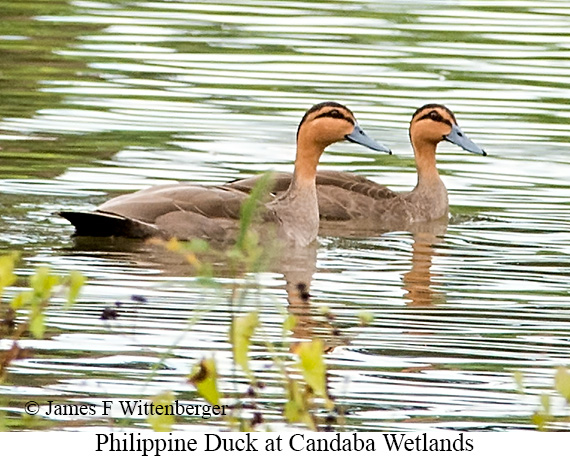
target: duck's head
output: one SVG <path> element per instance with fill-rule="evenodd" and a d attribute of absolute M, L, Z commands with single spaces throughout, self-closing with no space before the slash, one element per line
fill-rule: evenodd
<path fill-rule="evenodd" d="M 299 145 L 311 143 L 323 150 L 328 146 L 336 142 L 346 140 L 360 144 L 376 151 L 391 153 L 390 149 L 377 142 L 364 133 L 358 124 L 352 111 L 343 105 L 335 102 L 325 102 L 315 105 L 306 112 L 299 126 L 297 133 L 297 141 Z"/>
<path fill-rule="evenodd" d="M 485 156 L 488 154 L 485 151 L 467 137 L 459 127 L 453 112 L 443 105 L 435 104 L 427 104 L 417 110 L 413 115 L 410 126 L 410 139 L 415 148 L 427 143 L 435 148 L 436 145 L 443 140 L 448 141 L 459 146 L 467 151 Z"/>

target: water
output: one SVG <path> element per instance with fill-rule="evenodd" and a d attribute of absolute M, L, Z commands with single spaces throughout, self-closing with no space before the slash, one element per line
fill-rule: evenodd
<path fill-rule="evenodd" d="M 346 430 L 495 430 L 534 429 L 529 417 L 539 408 L 539 393 L 552 393 L 553 412 L 560 419 L 569 413 L 552 389 L 555 367 L 570 365 L 570 250 L 569 187 L 570 7 L 564 1 L 392 1 L 275 2 L 4 2 L 0 37 L 0 179 L 0 249 L 21 251 L 20 276 L 45 263 L 61 273 L 77 268 L 89 278 L 83 296 L 72 310 L 64 310 L 58 301 L 47 313 L 48 332 L 44 340 L 23 339 L 20 344 L 31 350 L 27 357 L 13 362 L 0 389 L 0 404 L 8 427 L 74 429 L 109 425 L 108 417 L 50 417 L 43 408 L 36 421 L 22 426 L 18 419 L 27 400 L 98 404 L 105 399 L 144 399 L 170 389 L 185 403 L 203 404 L 186 377 L 197 360 L 215 353 L 224 393 L 247 391 L 246 377 L 232 370 L 227 329 L 233 315 L 259 308 L 264 331 L 254 339 L 252 364 L 264 384 L 255 405 L 273 429 L 286 427 L 281 416 L 284 399 L 277 373 L 271 370 L 265 341 L 271 341 L 286 363 L 293 363 L 292 349 L 298 340 L 317 336 L 325 342 L 331 392 L 345 409 Z M 216 268 L 219 288 L 202 287 L 186 266 L 151 245 L 117 242 L 75 244 L 69 224 L 53 214 L 61 209 L 89 209 L 111 196 L 155 184 L 188 179 L 208 185 L 270 169 L 290 171 L 296 127 L 305 109 L 322 100 L 336 100 L 352 107 L 365 131 L 394 149 L 394 156 L 377 155 L 351 144 L 334 145 L 323 157 L 322 168 L 357 172 L 401 192 L 415 185 L 415 170 L 406 131 L 413 111 L 426 102 L 444 103 L 453 109 L 463 130 L 490 153 L 488 157 L 471 156 L 451 145 L 439 145 L 438 165 L 449 192 L 452 219 L 430 235 L 397 232 L 358 238 L 320 237 L 320 247 L 299 266 L 286 259 L 276 268 L 244 279 L 256 285 L 239 307 L 227 304 L 232 281 L 223 263 Z M 226 427 L 221 420 L 180 417 L 176 429 L 212 430 Z M 115 423 L 124 427 L 147 428 L 144 417 L 125 419 L 115 410 Z M 310 306 L 301 302 L 291 284 L 311 282 Z M 283 337 L 282 321 L 286 310 L 298 315 L 297 326 Z M 122 301 L 117 321 L 102 321 L 99 316 Z M 512 372 L 523 373 L 525 394 L 518 393 Z M 360 326 L 360 314 L 371 313 L 375 319 L 367 326 Z M 569 424 L 557 419 L 551 429 L 567 429 Z M 133 294 L 144 295 L 145 304 L 131 300 Z"/>

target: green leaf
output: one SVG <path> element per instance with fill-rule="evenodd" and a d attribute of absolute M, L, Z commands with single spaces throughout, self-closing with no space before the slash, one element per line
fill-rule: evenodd
<path fill-rule="evenodd" d="M 243 316 L 235 317 L 230 328 L 230 339 L 232 346 L 233 354 L 235 363 L 240 366 L 245 373 L 251 377 L 251 371 L 249 368 L 249 357 L 248 355 L 251 339 L 259 323 L 258 313 L 254 311 Z"/>
<path fill-rule="evenodd" d="M 85 276 L 80 273 L 81 272 L 76 271 L 72 271 L 69 276 L 69 287 L 66 308 L 70 307 L 75 303 L 78 297 L 82 287 L 85 282 Z"/>
<path fill-rule="evenodd" d="M 51 274 L 49 267 L 44 267 L 37 268 L 35 274 L 30 277 L 30 284 L 33 290 L 35 295 L 40 302 L 47 299 L 51 296 L 52 288 L 59 284 L 60 279 L 56 276 Z"/>
<path fill-rule="evenodd" d="M 286 386 L 287 394 L 287 401 L 284 410 L 284 416 L 289 423 L 304 423 L 310 430 L 315 430 L 315 424 L 309 410 L 307 395 L 302 392 L 299 384 L 295 379 L 288 378 Z"/>
<path fill-rule="evenodd" d="M 550 397 L 549 395 L 544 393 L 545 394 L 541 394 L 540 398 L 540 402 L 543 409 L 546 414 L 546 415 L 550 415 Z"/>
<path fill-rule="evenodd" d="M 552 416 L 550 412 L 550 396 L 547 394 L 542 394 L 540 397 L 540 401 L 542 410 L 536 412 L 532 415 L 531 420 L 537 427 L 540 432 L 546 430 L 546 426 L 551 419 L 552 421 Z"/>
<path fill-rule="evenodd" d="M 363 311 L 358 314 L 358 317 L 360 322 L 360 326 L 368 326 L 373 321 L 374 317 L 372 313 Z"/>
<path fill-rule="evenodd" d="M 38 307 L 38 309 L 32 311 L 29 320 L 29 329 L 32 334 L 34 338 L 39 339 L 43 338 L 45 331 L 45 319 L 44 314 L 42 309 Z"/>
<path fill-rule="evenodd" d="M 315 395 L 328 399 L 326 388 L 326 369 L 323 354 L 323 342 L 320 340 L 315 340 L 308 342 L 303 342 L 299 344 L 295 351 L 299 357 L 299 361 L 298 365 L 306 382 L 312 389 Z"/>
<path fill-rule="evenodd" d="M 152 403 L 153 407 L 151 412 L 146 419 L 147 421 L 155 432 L 170 432 L 175 422 L 175 418 L 174 415 L 168 414 L 159 414 L 162 412 L 166 412 L 166 407 L 172 405 L 175 399 L 173 392 L 167 391 L 168 392 L 163 392 L 152 398 Z M 152 411 L 156 411 L 158 414 L 152 414 Z"/>
<path fill-rule="evenodd" d="M 18 254 L 10 254 L 8 255 L 4 255 L 0 257 L 0 297 L 2 293 L 4 288 L 12 285 L 17 280 L 17 276 L 14 273 L 15 263 L 18 258 Z"/>
<path fill-rule="evenodd" d="M 15 296 L 12 300 L 10 306 L 15 310 L 25 307 L 29 305 L 33 297 L 33 292 L 31 291 L 23 291 Z"/>
<path fill-rule="evenodd" d="M 297 319 L 295 315 L 293 314 L 288 314 L 285 320 L 284 319 L 283 327 L 284 331 L 292 331 L 297 323 Z"/>
<path fill-rule="evenodd" d="M 209 251 L 210 249 L 210 244 L 205 240 L 199 238 L 195 238 L 186 243 L 185 245 L 188 250 L 195 253 L 204 253 Z"/>
<path fill-rule="evenodd" d="M 537 427 L 539 431 L 544 431 L 549 419 L 550 418 L 543 413 L 537 411 L 531 416 L 531 420 L 533 424 Z"/>
<path fill-rule="evenodd" d="M 517 387 L 517 391 L 520 393 L 524 393 L 524 387 L 523 380 L 524 382 L 523 374 L 519 371 L 518 370 L 513 373 L 513 376 Z"/>
<path fill-rule="evenodd" d="M 236 242 L 236 246 L 243 251 L 246 247 L 250 249 L 253 240 L 247 235 L 252 224 L 255 219 L 259 208 L 263 200 L 267 195 L 273 186 L 273 173 L 265 173 L 260 177 L 250 193 L 248 198 L 242 203 L 240 210 L 240 224 L 239 233 Z"/>
<path fill-rule="evenodd" d="M 47 302 L 51 296 L 53 288 L 60 282 L 60 278 L 51 274 L 49 267 L 39 267 L 34 274 L 30 278 L 30 282 L 33 292 L 29 302 L 31 306 L 29 321 L 29 330 L 35 338 L 43 338 L 45 331 L 45 325 L 44 308 L 47 304 Z"/>
<path fill-rule="evenodd" d="M 563 367 L 559 367 L 555 375 L 555 388 L 560 395 L 565 398 L 566 402 L 570 402 L 570 371 Z"/>
<path fill-rule="evenodd" d="M 190 381 L 196 388 L 199 394 L 209 403 L 214 406 L 220 404 L 220 396 L 217 384 L 217 378 L 218 378 L 215 361 L 212 357 L 208 359 L 203 359 L 194 367 L 193 372 L 190 377 Z"/>
<path fill-rule="evenodd" d="M 287 387 L 287 401 L 284 410 L 284 415 L 287 421 L 291 423 L 295 423 L 299 421 L 305 413 L 305 408 L 302 396 L 300 392 L 298 383 L 294 380 L 289 380 Z"/>

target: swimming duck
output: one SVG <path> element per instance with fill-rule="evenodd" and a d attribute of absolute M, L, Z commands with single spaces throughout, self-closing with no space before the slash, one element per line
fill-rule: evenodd
<path fill-rule="evenodd" d="M 470 152 L 486 156 L 486 152 L 467 137 L 459 127 L 452 111 L 443 105 L 435 104 L 428 104 L 415 111 L 410 124 L 409 133 L 415 157 L 418 179 L 416 187 L 410 192 L 398 193 L 363 177 L 351 173 L 330 171 L 318 171 L 316 178 L 321 228 L 329 228 L 328 233 L 345 233 L 353 229 L 381 231 L 408 229 L 414 225 L 447 218 L 449 209 L 447 191 L 436 167 L 436 146 L 442 141 L 451 142 Z M 275 178 L 273 190 L 277 194 L 287 188 L 291 180 L 291 174 L 279 173 Z M 228 186 L 248 193 L 258 178 L 253 177 L 226 184 Z"/>
<path fill-rule="evenodd" d="M 85 212 L 64 211 L 59 214 L 69 220 L 76 228 L 75 235 L 92 236 L 124 236 L 134 238 L 160 237 L 165 238 L 175 237 L 181 240 L 204 238 L 223 242 L 235 237 L 239 223 L 240 207 L 249 194 L 237 189 L 224 186 L 202 186 L 189 183 L 179 183 L 156 186 L 109 200 L 93 211 Z M 333 102 L 325 102 L 314 106 L 306 112 L 299 125 L 297 133 L 297 150 L 294 172 L 286 189 L 276 198 L 265 204 L 262 213 L 262 221 L 275 227 L 277 237 L 285 242 L 299 246 L 306 246 L 316 239 L 319 223 L 318 207 L 315 180 L 317 165 L 321 155 L 327 146 L 346 139 L 377 151 L 390 152 L 390 150 L 367 136 L 359 126 L 353 114 L 346 106 Z"/>

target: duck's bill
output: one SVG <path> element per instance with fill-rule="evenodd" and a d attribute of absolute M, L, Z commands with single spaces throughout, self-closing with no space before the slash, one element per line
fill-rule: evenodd
<path fill-rule="evenodd" d="M 457 125 L 453 125 L 451 133 L 445 136 L 444 139 L 460 147 L 469 152 L 485 156 L 487 155 L 486 151 L 481 148 L 465 135 L 462 131 Z"/>
<path fill-rule="evenodd" d="M 369 148 L 376 151 L 385 152 L 392 154 L 391 150 L 385 146 L 377 142 L 370 137 L 362 130 L 358 124 L 355 124 L 353 131 L 349 134 L 344 137 L 349 141 L 360 144 Z"/>

